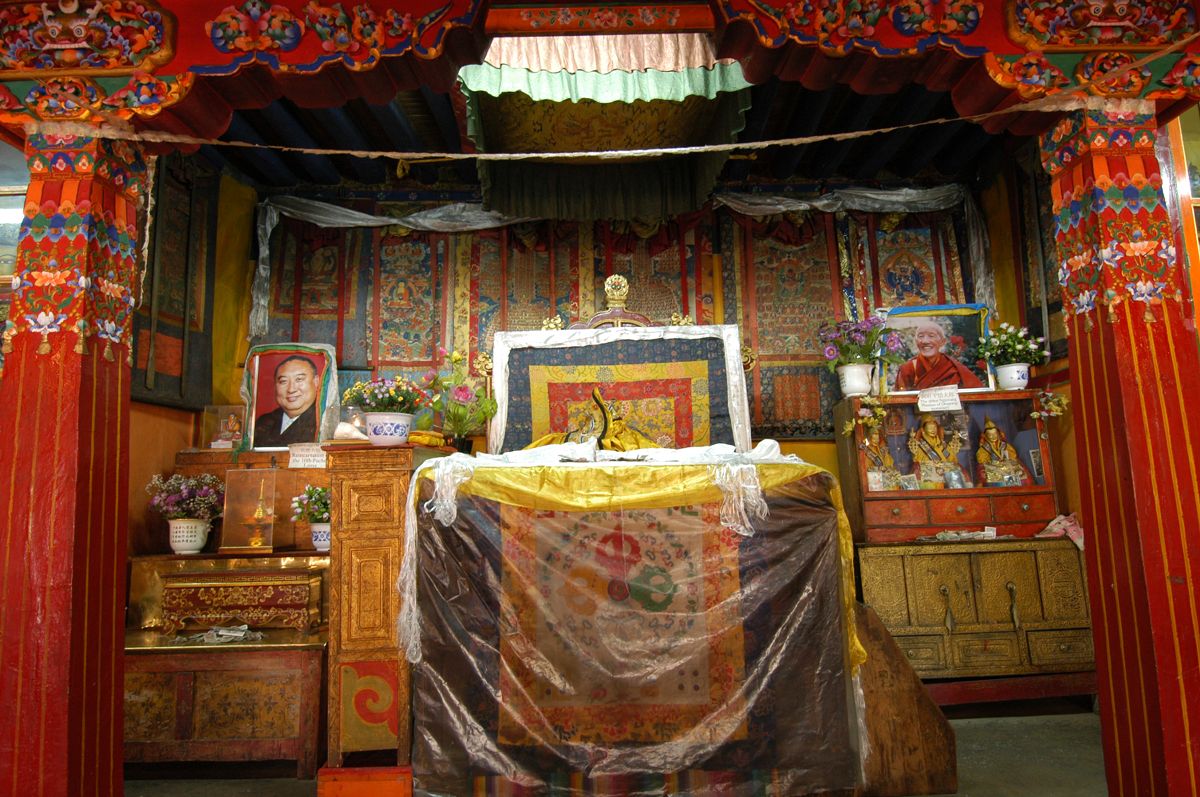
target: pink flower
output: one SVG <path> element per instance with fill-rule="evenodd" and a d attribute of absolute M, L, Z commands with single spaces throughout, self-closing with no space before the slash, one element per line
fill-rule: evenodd
<path fill-rule="evenodd" d="M 474 392 L 468 385 L 458 385 L 451 390 L 451 399 L 460 403 L 469 403 L 474 400 L 475 396 Z"/>

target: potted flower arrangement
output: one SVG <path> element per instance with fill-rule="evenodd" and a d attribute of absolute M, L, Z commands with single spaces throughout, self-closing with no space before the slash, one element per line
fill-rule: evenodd
<path fill-rule="evenodd" d="M 996 331 L 988 338 L 980 342 L 977 353 L 989 362 L 996 372 L 997 385 L 1000 389 L 1009 390 L 1023 389 L 1028 384 L 1031 366 L 1044 364 L 1050 358 L 1044 347 L 1044 338 L 1030 336 L 1027 328 L 1001 323 Z"/>
<path fill-rule="evenodd" d="M 330 488 L 306 485 L 303 492 L 293 497 L 291 504 L 293 512 L 292 521 L 307 521 L 310 526 L 314 548 L 320 552 L 329 551 L 331 542 L 330 515 Z"/>
<path fill-rule="evenodd" d="M 195 554 L 202 550 L 207 540 L 211 521 L 222 514 L 224 498 L 224 482 L 210 473 L 196 476 L 173 475 L 165 479 L 156 473 L 146 487 L 146 491 L 151 497 L 149 506 L 167 519 L 169 527 L 169 540 L 172 550 L 177 554 Z"/>
<path fill-rule="evenodd" d="M 381 378 L 377 377 L 367 381 L 357 381 L 343 393 L 343 404 L 358 406 L 365 414 L 367 436 L 373 445 L 393 445 L 407 442 L 412 425 L 414 412 L 431 405 L 431 399 L 428 392 L 411 380 L 401 377 Z"/>
<path fill-rule="evenodd" d="M 474 383 L 467 373 L 467 358 L 457 351 L 447 353 L 443 349 L 442 353 L 449 361 L 451 366 L 450 373 L 443 375 L 431 372 L 427 377 L 430 390 L 436 393 L 434 405 L 442 414 L 442 428 L 445 435 L 453 441 L 453 445 L 461 452 L 470 453 L 472 442 L 469 437 L 479 433 L 487 422 L 496 414 L 498 407 L 496 400 L 486 394 L 481 386 Z"/>
<path fill-rule="evenodd" d="M 844 397 L 865 396 L 871 392 L 872 382 L 872 371 L 877 361 L 897 363 L 902 361 L 901 352 L 904 342 L 897 332 L 885 328 L 883 318 L 872 316 L 860 321 L 841 320 L 835 323 L 826 322 L 819 328 L 818 337 L 828 368 L 838 374 L 841 391 Z"/>

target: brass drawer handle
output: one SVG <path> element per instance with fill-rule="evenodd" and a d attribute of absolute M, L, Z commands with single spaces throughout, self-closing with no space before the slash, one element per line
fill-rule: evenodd
<path fill-rule="evenodd" d="M 913 649 L 909 649 L 907 650 L 906 651 L 906 655 L 910 658 L 915 658 L 917 651 Z"/>
<path fill-rule="evenodd" d="M 962 514 L 966 511 L 965 507 L 960 505 L 956 507 L 956 511 L 958 514 Z"/>
<path fill-rule="evenodd" d="M 944 623 L 946 628 L 949 633 L 954 633 L 956 625 L 956 621 L 953 614 L 951 606 L 949 588 L 945 585 L 939 586 L 939 593 L 943 596 L 945 603 L 945 616 Z"/>
<path fill-rule="evenodd" d="M 1030 504 L 1026 503 L 1022 503 L 1021 506 L 1022 511 L 1028 512 L 1030 509 Z"/>
<path fill-rule="evenodd" d="M 900 516 L 901 512 L 900 508 L 898 507 L 893 507 L 891 510 L 891 514 L 894 516 Z"/>
<path fill-rule="evenodd" d="M 1006 582 L 1006 588 L 1010 595 L 1010 612 L 1012 619 L 1014 629 L 1020 630 L 1020 624 L 1019 613 L 1017 603 L 1017 587 L 1012 581 Z"/>
<path fill-rule="evenodd" d="M 1066 652 L 1070 651 L 1072 646 L 1067 643 L 1059 643 L 1059 650 L 1062 652 Z"/>

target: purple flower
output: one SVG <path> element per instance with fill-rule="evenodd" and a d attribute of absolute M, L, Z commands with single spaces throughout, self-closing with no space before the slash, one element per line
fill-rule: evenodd
<path fill-rule="evenodd" d="M 838 348 L 831 344 L 826 346 L 823 353 L 826 359 L 830 361 L 837 359 L 839 355 Z"/>

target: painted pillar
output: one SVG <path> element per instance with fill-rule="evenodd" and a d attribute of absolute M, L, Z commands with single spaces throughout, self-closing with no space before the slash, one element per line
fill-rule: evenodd
<path fill-rule="evenodd" d="M 1051 176 L 1063 298 L 1069 314 L 1071 384 L 1084 526 L 1088 531 L 1086 554 L 1097 661 L 1106 773 L 1111 795 L 1200 794 L 1200 532 L 1200 416 L 1193 410 L 1200 393 L 1200 360 L 1195 333 L 1184 325 L 1191 313 L 1181 300 L 1185 272 L 1175 248 L 1154 147 L 1156 133 L 1152 103 L 1125 101 L 1119 106 L 1099 101 L 1094 109 L 1074 112 L 1042 139 L 1043 163 Z"/>
<path fill-rule="evenodd" d="M 137 213 L 145 175 L 140 153 L 127 143 L 68 136 L 31 135 L 26 146 L 31 175 L 18 247 L 13 303 L 3 336 L 5 372 L 0 380 L 0 641 L 0 793 L 42 795 L 119 794 L 122 790 L 122 677 L 129 434 L 129 332 L 136 278 Z"/>

